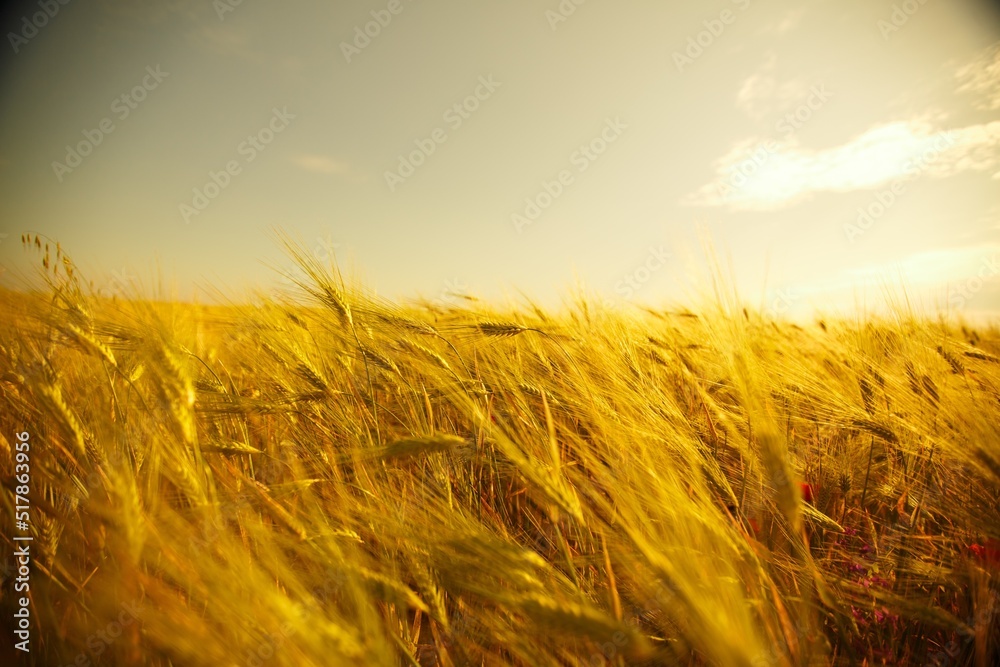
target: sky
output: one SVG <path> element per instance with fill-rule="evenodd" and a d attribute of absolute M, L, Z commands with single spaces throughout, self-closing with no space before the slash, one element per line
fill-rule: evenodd
<path fill-rule="evenodd" d="M 877 310 L 886 293 L 905 294 L 917 307 L 972 318 L 1000 313 L 1000 7 L 980 0 L 810 0 L 715 0 L 695 3 L 583 0 L 488 3 L 375 0 L 340 2 L 237 0 L 38 0 L 6 8 L 0 52 L 0 284 L 19 286 L 39 260 L 20 246 L 21 233 L 37 233 L 58 242 L 103 294 L 151 294 L 207 301 L 238 297 L 251 287 L 280 292 L 296 274 L 275 236 L 282 229 L 322 261 L 335 260 L 345 273 L 384 297 L 461 304 L 460 294 L 516 302 L 522 293 L 544 304 L 558 304 L 580 287 L 613 307 L 691 302 L 701 294 L 714 261 L 747 304 L 781 317 Z"/>

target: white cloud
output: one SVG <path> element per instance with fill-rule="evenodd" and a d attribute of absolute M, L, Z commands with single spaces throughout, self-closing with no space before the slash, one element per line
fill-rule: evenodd
<path fill-rule="evenodd" d="M 794 317 L 808 315 L 810 311 L 832 313 L 851 313 L 860 307 L 863 312 L 888 314 L 901 304 L 908 303 L 918 312 L 931 313 L 944 310 L 965 315 L 985 314 L 995 318 L 1000 301 L 1000 245 L 993 243 L 922 251 L 887 261 L 846 268 L 829 277 L 805 281 L 770 292 L 765 304 Z"/>
<path fill-rule="evenodd" d="M 744 80 L 737 95 L 736 106 L 757 121 L 775 111 L 789 108 L 792 104 L 806 95 L 807 87 L 803 81 L 793 80 L 779 83 L 774 74 L 777 58 L 772 51 L 759 69 Z"/>
<path fill-rule="evenodd" d="M 897 292 L 902 293 L 904 285 L 906 298 L 913 304 L 931 309 L 967 314 L 971 311 L 995 315 L 1000 302 L 1000 246 L 992 243 L 919 252 L 894 262 L 845 271 L 840 285 L 841 291 L 851 290 L 855 294 L 866 288 L 878 288 L 885 294 L 891 294 L 893 285 L 899 285 Z"/>
<path fill-rule="evenodd" d="M 973 61 L 957 70 L 956 77 L 960 83 L 957 92 L 971 94 L 977 96 L 973 103 L 974 107 L 981 110 L 995 110 L 1000 109 L 1000 41 L 982 51 Z"/>
<path fill-rule="evenodd" d="M 996 258 L 1000 248 L 995 245 L 979 245 L 923 251 L 892 262 L 877 264 L 846 270 L 841 281 L 842 286 L 877 285 L 883 284 L 888 277 L 901 277 L 906 285 L 916 288 L 939 287 L 966 280 L 977 272 L 981 265 Z"/>
<path fill-rule="evenodd" d="M 875 188 L 890 182 L 924 175 L 935 178 L 943 178 L 967 171 L 991 171 L 1000 166 L 1000 121 L 941 132 L 925 119 L 897 121 L 873 127 L 843 145 L 822 150 L 802 149 L 794 137 L 782 143 L 744 140 L 714 162 L 716 180 L 703 186 L 683 199 L 682 204 L 697 206 L 729 206 L 731 210 L 773 210 L 788 207 L 818 192 L 844 192 Z"/>

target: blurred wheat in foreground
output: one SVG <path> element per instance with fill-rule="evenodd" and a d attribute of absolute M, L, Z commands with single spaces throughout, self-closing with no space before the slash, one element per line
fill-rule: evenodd
<path fill-rule="evenodd" d="M 15 433 L 31 433 L 32 653 L 15 652 L 6 631 L 3 654 L 32 665 L 775 665 L 995 665 L 1000 657 L 1000 335 L 900 314 L 894 319 L 824 322 L 804 328 L 717 303 L 696 313 L 610 312 L 582 299 L 563 313 L 387 304 L 367 296 L 292 247 L 304 275 L 295 295 L 244 307 L 208 307 L 99 297 L 84 289 L 70 262 L 56 246 L 45 250 L 47 292 L 2 292 L 0 458 L 4 509 L 2 613 L 6 627 L 15 611 L 13 552 Z"/>

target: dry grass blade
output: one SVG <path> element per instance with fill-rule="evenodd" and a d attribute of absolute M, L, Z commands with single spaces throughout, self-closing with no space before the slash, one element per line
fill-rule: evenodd
<path fill-rule="evenodd" d="M 531 329 L 515 323 L 503 322 L 495 322 L 485 321 L 477 324 L 476 329 L 485 336 L 492 337 L 510 337 L 515 336 Z"/>
<path fill-rule="evenodd" d="M 252 454 L 262 454 L 262 450 L 253 447 L 247 444 L 234 441 L 228 444 L 201 445 L 201 451 L 207 453 L 218 453 L 231 455 Z"/>
<path fill-rule="evenodd" d="M 435 435 L 400 439 L 382 447 L 360 449 L 341 455 L 338 460 L 345 463 L 357 460 L 374 460 L 381 459 L 385 460 L 408 459 L 452 452 L 459 448 L 467 446 L 467 440 L 457 436 L 442 434 Z"/>
<path fill-rule="evenodd" d="M 535 623 L 548 630 L 575 637 L 588 637 L 600 645 L 609 642 L 614 636 L 625 636 L 620 642 L 626 647 L 625 654 L 634 659 L 648 658 L 653 651 L 651 643 L 635 630 L 594 607 L 574 602 L 557 600 L 544 596 L 530 595 L 510 596 L 497 595 L 496 599 L 503 602 L 505 606 L 522 613 Z"/>
<path fill-rule="evenodd" d="M 898 436 L 890 429 L 883 425 L 873 421 L 859 419 L 852 422 L 853 426 L 864 430 L 892 444 L 899 444 Z"/>
<path fill-rule="evenodd" d="M 395 441 L 386 446 L 381 452 L 380 457 L 385 458 L 397 458 L 423 456 L 440 453 L 446 453 L 466 444 L 466 440 L 460 437 L 442 434 L 437 435 L 404 439 Z"/>

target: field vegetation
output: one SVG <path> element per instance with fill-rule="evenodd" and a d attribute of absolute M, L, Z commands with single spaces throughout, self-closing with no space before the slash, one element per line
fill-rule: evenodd
<path fill-rule="evenodd" d="M 45 290 L 0 293 L 0 455 L 4 524 L 3 617 L 12 618 L 16 433 L 30 432 L 33 649 L 18 665 L 727 665 L 752 667 L 832 664 L 995 665 L 1000 655 L 1000 332 L 921 316 L 900 308 L 890 317 L 793 323 L 773 320 L 724 294 L 689 310 L 608 309 L 582 296 L 557 313 L 530 304 L 501 310 L 471 299 L 454 305 L 386 303 L 288 243 L 301 272 L 289 294 L 261 297 L 251 305 L 205 306 L 96 295 L 55 242 L 22 238 L 44 264 Z"/>

